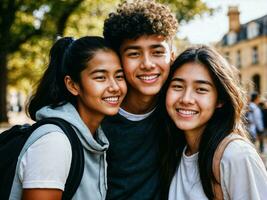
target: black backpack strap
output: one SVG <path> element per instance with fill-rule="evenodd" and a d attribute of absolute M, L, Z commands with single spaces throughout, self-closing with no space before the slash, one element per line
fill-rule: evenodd
<path fill-rule="evenodd" d="M 72 151 L 72 156 L 71 165 L 68 177 L 65 184 L 65 190 L 64 190 L 62 199 L 64 200 L 68 200 L 72 198 L 80 184 L 83 175 L 84 169 L 84 158 L 83 147 L 75 131 L 70 124 L 66 121 L 60 118 L 44 118 L 33 125 L 35 129 L 40 126 L 46 124 L 53 124 L 60 127 L 65 134 L 68 138 L 70 142 Z"/>

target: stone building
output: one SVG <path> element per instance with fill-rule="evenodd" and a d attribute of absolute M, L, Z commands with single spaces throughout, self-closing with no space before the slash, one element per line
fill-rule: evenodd
<path fill-rule="evenodd" d="M 242 83 L 249 92 L 254 91 L 258 91 L 263 96 L 267 97 L 267 15 L 261 17 L 257 19 L 252 20 L 244 24 L 240 24 L 240 20 L 239 17 L 240 13 L 237 6 L 230 6 L 228 12 L 229 24 L 229 28 L 228 32 L 224 35 L 220 42 L 216 44 L 216 48 L 227 58 L 229 62 L 239 68 L 241 81 Z"/>

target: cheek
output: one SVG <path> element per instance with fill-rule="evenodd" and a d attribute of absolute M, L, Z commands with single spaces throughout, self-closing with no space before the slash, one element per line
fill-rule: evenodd
<path fill-rule="evenodd" d="M 166 80 L 167 78 L 170 70 L 170 66 L 169 65 L 166 65 L 163 67 L 163 71 L 165 72 Z"/>
<path fill-rule="evenodd" d="M 125 81 L 122 81 L 117 84 L 119 85 L 122 95 L 125 96 L 127 92 L 127 86 Z"/>
<path fill-rule="evenodd" d="M 174 95 L 172 91 L 168 90 L 166 96 L 166 103 L 165 101 L 166 108 L 169 114 L 170 114 L 170 112 L 174 109 L 176 108 L 174 106 L 176 102 L 176 97 L 175 93 Z"/>
<path fill-rule="evenodd" d="M 93 81 L 89 83 L 86 88 L 86 92 L 88 95 L 89 96 L 98 96 L 104 92 L 105 88 L 105 86 L 103 84 L 97 83 Z"/>
<path fill-rule="evenodd" d="M 127 65 L 122 65 L 124 66 L 128 66 L 123 68 L 125 69 L 122 70 L 124 70 L 124 74 L 127 81 L 134 73 L 134 70 L 131 66 Z"/>
<path fill-rule="evenodd" d="M 207 115 L 210 117 L 212 116 L 216 108 L 217 103 L 216 103 L 215 99 L 214 99 L 211 97 L 209 98 L 202 99 L 202 100 L 198 102 L 202 105 L 202 108 L 206 110 Z"/>
<path fill-rule="evenodd" d="M 135 66 L 138 65 L 135 63 L 137 62 L 132 60 L 126 59 L 122 60 L 122 63 L 121 63 L 125 72 L 127 72 L 132 71 Z"/>

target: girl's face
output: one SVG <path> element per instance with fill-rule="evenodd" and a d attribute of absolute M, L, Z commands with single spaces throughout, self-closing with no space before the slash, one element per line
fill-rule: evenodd
<path fill-rule="evenodd" d="M 209 72 L 206 67 L 201 64 L 195 62 L 191 62 L 183 65 L 176 70 L 173 76 L 167 92 L 166 99 L 166 107 L 169 115 L 172 119 L 178 128 L 182 130 L 187 134 L 201 135 L 209 120 L 212 116 L 216 108 L 220 106 L 217 102 L 217 91 L 214 84 Z"/>
<path fill-rule="evenodd" d="M 88 116 L 93 117 L 99 116 L 100 118 L 106 115 L 113 115 L 117 113 L 120 105 L 127 92 L 127 89 L 122 68 L 117 54 L 110 50 L 106 51 L 98 50 L 93 57 L 88 63 L 88 67 L 81 72 L 81 78 L 80 83 L 76 85 L 77 90 L 78 106 L 78 110 L 80 114 L 84 113 Z"/>

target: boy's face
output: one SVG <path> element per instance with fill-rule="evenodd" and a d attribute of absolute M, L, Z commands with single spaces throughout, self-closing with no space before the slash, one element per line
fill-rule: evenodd
<path fill-rule="evenodd" d="M 125 76 L 128 83 L 128 92 L 133 94 L 134 92 L 138 96 L 154 96 L 159 93 L 160 90 L 167 78 L 169 73 L 171 61 L 173 60 L 173 54 L 170 45 L 166 39 L 166 38 L 160 35 L 146 35 L 138 37 L 137 39 L 126 39 L 122 44 L 120 48 L 120 53 L 123 69 L 124 67 Z"/>

